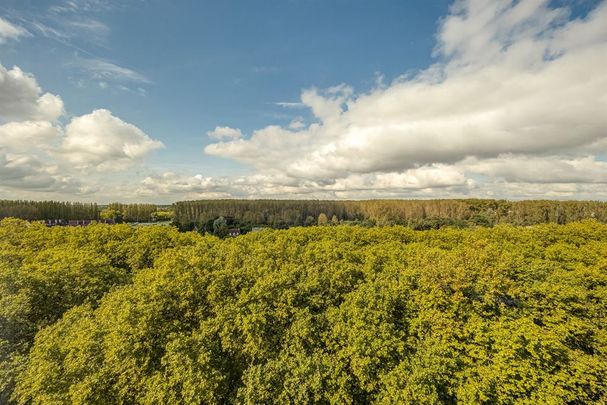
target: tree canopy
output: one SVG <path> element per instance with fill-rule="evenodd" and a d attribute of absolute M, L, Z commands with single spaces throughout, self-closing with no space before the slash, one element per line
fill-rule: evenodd
<path fill-rule="evenodd" d="M 600 403 L 607 400 L 607 225 L 594 221 L 526 227 L 499 225 L 495 227 L 417 231 L 401 226 L 368 228 L 347 226 L 300 227 L 287 230 L 258 232 L 227 240 L 161 227 L 134 229 L 124 225 L 95 225 L 84 228 L 51 228 L 16 220 L 0 221 L 0 345 L 2 402 L 11 397 L 15 403 L 135 404 L 316 403 Z"/>

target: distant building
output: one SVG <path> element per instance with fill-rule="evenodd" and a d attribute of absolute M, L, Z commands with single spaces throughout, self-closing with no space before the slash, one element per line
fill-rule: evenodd
<path fill-rule="evenodd" d="M 228 235 L 232 237 L 236 237 L 240 235 L 241 233 L 239 228 L 232 228 L 228 229 Z"/>
<path fill-rule="evenodd" d="M 263 230 L 267 228 L 261 227 L 252 227 L 251 232 L 258 232 Z"/>
<path fill-rule="evenodd" d="M 96 221 L 88 219 L 86 220 L 75 220 L 53 219 L 49 219 L 42 222 L 48 227 L 61 226 L 87 226 L 95 222 L 112 225 L 115 224 L 114 219 L 103 219 Z"/>
<path fill-rule="evenodd" d="M 90 225 L 92 221 L 90 220 L 69 220 L 68 222 L 68 226 L 86 226 Z"/>
<path fill-rule="evenodd" d="M 49 220 L 45 220 L 44 223 L 47 227 L 59 226 L 63 226 L 67 225 L 67 221 L 66 221 L 62 219 L 51 219 Z"/>

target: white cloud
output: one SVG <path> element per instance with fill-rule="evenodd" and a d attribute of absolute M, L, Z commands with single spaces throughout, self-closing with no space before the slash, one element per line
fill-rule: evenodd
<path fill-rule="evenodd" d="M 230 181 L 225 178 L 206 177 L 201 175 L 189 176 L 183 176 L 171 172 L 167 172 L 157 176 L 151 176 L 147 177 L 141 181 L 136 191 L 137 195 L 145 196 L 149 197 L 152 196 L 156 197 L 164 195 L 189 195 L 198 197 L 203 196 L 207 198 L 217 198 L 228 197 L 232 195 L 228 190 Z"/>
<path fill-rule="evenodd" d="M 94 45 L 103 47 L 107 47 L 107 41 L 110 34 L 111 30 L 106 24 L 96 19 L 87 16 L 76 10 L 70 13 L 64 12 L 52 12 L 29 15 L 24 19 L 32 32 L 37 34 L 80 52 L 88 53 L 72 42 L 85 41 Z"/>
<path fill-rule="evenodd" d="M 271 175 L 260 174 L 236 177 L 216 177 L 199 175 L 189 176 L 168 172 L 161 175 L 146 177 L 140 184 L 136 193 L 143 196 L 179 195 L 185 198 L 224 198 L 228 197 L 251 198 L 339 198 L 345 193 L 361 196 L 367 195 L 402 196 L 407 193 L 430 189 L 458 188 L 468 188 L 473 184 L 464 175 L 462 169 L 454 167 L 433 166 L 410 170 L 400 173 L 396 172 L 364 175 L 354 174 L 336 180 L 314 181 L 283 176 L 279 174 Z"/>
<path fill-rule="evenodd" d="M 53 173 L 52 168 L 30 155 L 8 154 L 0 148 L 0 188 L 5 188 L 22 191 L 26 190 L 42 192 L 59 192 L 75 194 L 83 193 L 84 189 L 78 180 L 69 175 Z"/>
<path fill-rule="evenodd" d="M 167 173 L 132 179 L 123 178 L 122 196 L 141 196 L 152 199 L 249 197 L 253 198 L 437 198 L 460 197 L 515 198 L 580 198 L 607 199 L 607 113 L 607 1 L 601 1 L 588 16 L 571 20 L 567 8 L 556 8 L 547 0 L 456 0 L 447 16 L 440 21 L 435 51 L 436 63 L 416 74 L 403 76 L 389 84 L 378 78 L 377 87 L 361 95 L 344 83 L 327 89 L 304 89 L 299 102 L 273 103 L 285 108 L 309 108 L 313 119 L 296 118 L 286 126 L 270 125 L 245 135 L 239 128 L 217 127 L 206 134 L 215 141 L 205 148 L 206 153 L 245 163 L 256 169 L 252 175 L 229 177 Z M 34 189 L 84 190 L 70 178 L 68 165 L 82 170 L 81 181 L 94 189 L 93 177 L 102 171 L 129 167 L 163 144 L 103 109 L 71 120 L 64 130 L 55 120 L 64 112 L 60 97 L 42 93 L 34 78 L 18 70 L 0 68 L 0 166 L 1 187 L 17 187 L 20 181 Z M 100 59 L 78 59 L 75 65 L 100 85 L 128 89 L 128 83 L 146 84 L 150 80 L 140 73 Z M 73 29 L 108 32 L 91 20 Z M 27 151 L 26 144 L 49 144 L 51 148 Z M 67 0 L 63 14 L 79 8 Z M 58 173 L 69 173 L 60 179 Z"/>
<path fill-rule="evenodd" d="M 574 183 L 607 184 L 607 162 L 597 160 L 592 156 L 580 156 L 576 157 L 560 156 L 525 156 L 505 155 L 497 158 L 480 160 L 472 159 L 462 162 L 460 168 L 469 172 L 502 179 L 508 182 L 531 183 L 542 183 L 546 184 L 555 183 Z"/>
<path fill-rule="evenodd" d="M 78 167 L 85 168 L 95 167 L 99 170 L 121 169 L 132 164 L 154 150 L 162 148 L 163 144 L 159 141 L 152 139 L 140 129 L 112 115 L 110 111 L 103 109 L 98 109 L 89 114 L 74 118 L 66 127 L 64 140 L 60 150 L 64 158 Z"/>
<path fill-rule="evenodd" d="M 306 127 L 304 120 L 302 117 L 300 117 L 293 119 L 289 124 L 289 129 L 296 130 L 302 129 Z"/>
<path fill-rule="evenodd" d="M 43 94 L 35 78 L 31 75 L 23 72 L 20 68 L 16 66 L 9 70 L 0 64 L 0 124 L 11 121 L 32 120 L 46 120 L 53 121 L 60 117 L 63 113 L 63 103 L 60 97 L 49 93 Z"/>
<path fill-rule="evenodd" d="M 607 150 L 607 70 L 607 2 L 603 1 L 584 19 L 569 20 L 567 9 L 551 8 L 547 0 L 493 1 L 457 0 L 440 26 L 436 51 L 439 62 L 416 75 L 401 77 L 389 86 L 381 86 L 365 94 L 355 95 L 350 87 L 344 84 L 322 91 L 314 89 L 302 92 L 301 103 L 310 109 L 317 121 L 303 128 L 299 125 L 286 128 L 274 125 L 254 131 L 250 137 L 206 145 L 206 153 L 253 165 L 259 173 L 273 178 L 280 175 L 317 184 L 347 182 L 358 176 L 375 179 L 372 188 L 383 189 L 385 183 L 395 184 L 403 190 L 413 185 L 425 185 L 419 177 L 411 177 L 411 170 L 425 170 L 439 177 L 452 170 L 450 184 L 458 183 L 464 188 L 455 192 L 468 192 L 472 186 L 482 193 L 483 185 L 476 185 L 475 176 L 489 176 L 488 185 L 493 177 L 519 184 L 576 182 L 593 183 L 603 179 L 605 166 L 592 155 Z M 553 169 L 551 177 L 544 172 Z M 437 187 L 428 183 L 428 190 Z"/>
<path fill-rule="evenodd" d="M 150 83 L 150 80 L 142 74 L 134 70 L 124 67 L 118 65 L 105 60 L 92 58 L 81 58 L 79 57 L 71 64 L 96 80 L 118 82 Z"/>
<path fill-rule="evenodd" d="M 120 3 L 119 1 L 111 0 L 64 0 L 53 6 L 49 10 L 54 13 L 70 13 L 93 12 L 108 11 L 114 8 L 119 7 Z"/>
<path fill-rule="evenodd" d="M 417 189 L 438 188 L 454 186 L 466 186 L 468 182 L 463 172 L 453 167 L 438 165 L 408 170 L 402 173 L 381 173 L 376 176 L 377 180 L 374 188 L 391 189 L 395 190 L 400 189 Z"/>
<path fill-rule="evenodd" d="M 233 140 L 239 139 L 242 137 L 242 133 L 240 129 L 233 128 L 225 126 L 226 127 L 221 127 L 217 126 L 214 130 L 206 132 L 208 136 L 213 139 L 224 140 L 224 139 Z"/>
<path fill-rule="evenodd" d="M 24 121 L 20 122 L 10 122 L 0 126 L 0 147 L 8 148 L 14 151 L 19 151 L 23 152 L 37 148 L 43 148 L 50 147 L 58 138 L 60 134 L 60 129 L 52 123 L 48 121 Z"/>
<path fill-rule="evenodd" d="M 29 32 L 23 28 L 15 25 L 0 16 L 0 44 L 6 43 L 9 39 L 17 39 L 24 36 L 28 36 Z"/>
<path fill-rule="evenodd" d="M 81 18 L 74 21 L 67 21 L 65 24 L 69 27 L 73 28 L 77 32 L 79 31 L 96 38 L 99 40 L 104 39 L 109 35 L 111 30 L 107 25 L 100 21 L 93 19 L 89 18 L 85 19 Z"/>
<path fill-rule="evenodd" d="M 152 139 L 138 128 L 112 115 L 110 111 L 101 109 L 79 117 L 74 117 L 65 128 L 59 120 L 64 113 L 63 103 L 60 97 L 42 92 L 35 78 L 16 67 L 8 70 L 0 65 L 0 194 L 5 198 L 38 198 L 49 193 L 64 196 L 80 196 L 97 192 L 100 188 L 100 172 L 107 170 L 119 170 L 135 165 L 150 152 L 163 146 L 161 142 Z M 113 190 L 112 182 L 104 181 L 105 191 Z"/>
<path fill-rule="evenodd" d="M 300 108 L 305 108 L 306 106 L 301 102 L 275 102 L 270 104 L 285 108 L 295 108 L 293 109 Z"/>

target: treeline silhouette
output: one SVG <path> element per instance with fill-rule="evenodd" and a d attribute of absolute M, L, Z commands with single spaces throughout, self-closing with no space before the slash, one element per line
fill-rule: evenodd
<path fill-rule="evenodd" d="M 221 216 L 227 218 L 233 226 L 246 226 L 262 225 L 278 228 L 314 225 L 324 222 L 331 223 L 340 223 L 347 222 L 370 226 L 377 225 L 405 225 L 417 229 L 435 229 L 444 226 L 467 226 L 474 225 L 491 226 L 502 223 L 525 226 L 543 223 L 557 223 L 561 224 L 592 218 L 602 222 L 607 222 L 607 203 L 595 201 L 563 201 L 541 200 L 516 201 L 472 199 L 452 199 L 448 200 L 366 200 L 362 201 L 300 200 L 206 200 L 177 202 L 173 205 L 175 213 L 174 222 L 182 229 L 211 229 L 213 220 Z"/>
<path fill-rule="evenodd" d="M 163 207 L 152 204 L 133 203 L 129 204 L 119 203 L 111 203 L 106 206 L 101 206 L 96 203 L 64 202 L 54 201 L 4 200 L 0 200 L 0 219 L 10 217 L 28 220 L 88 220 L 113 219 L 119 222 L 144 222 L 169 219 L 166 210 L 162 210 Z"/>
<path fill-rule="evenodd" d="M 29 220 L 82 220 L 113 219 L 119 222 L 143 222 L 173 219 L 174 224 L 182 230 L 193 230 L 212 231 L 214 220 L 224 216 L 229 226 L 242 228 L 245 232 L 256 226 L 265 226 L 275 228 L 286 228 L 297 226 L 326 225 L 344 223 L 367 226 L 404 225 L 419 230 L 440 228 L 446 226 L 466 227 L 474 225 L 491 226 L 503 223 L 524 226 L 546 223 L 562 224 L 587 219 L 593 219 L 607 223 L 607 203 L 596 201 L 569 201 L 535 200 L 519 201 L 472 199 L 422 200 L 349 200 L 345 201 L 331 200 L 208 200 L 184 201 L 173 203 L 172 210 L 153 204 L 125 204 L 116 202 L 103 206 L 93 203 L 46 201 L 0 200 L 0 218 L 13 217 Z"/>
<path fill-rule="evenodd" d="M 65 202 L 53 201 L 37 201 L 15 200 L 0 200 L 0 218 L 12 217 L 29 220 L 95 220 L 99 218 L 99 212 L 98 205 L 94 203 Z"/>

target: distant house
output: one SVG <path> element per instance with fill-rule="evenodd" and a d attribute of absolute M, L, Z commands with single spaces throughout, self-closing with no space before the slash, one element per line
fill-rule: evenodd
<path fill-rule="evenodd" d="M 258 232 L 263 230 L 267 228 L 264 227 L 253 227 L 251 230 L 251 232 Z"/>
<path fill-rule="evenodd" d="M 49 219 L 42 222 L 48 227 L 59 226 L 87 226 L 94 222 L 91 220 L 75 220 L 53 219 Z M 102 219 L 97 221 L 99 223 L 109 224 L 111 225 L 115 224 L 115 219 Z"/>
<path fill-rule="evenodd" d="M 93 221 L 89 220 L 69 220 L 67 225 L 70 226 L 88 226 Z"/>
<path fill-rule="evenodd" d="M 241 233 L 239 228 L 232 228 L 228 229 L 228 235 L 232 237 L 236 237 L 240 235 Z"/>
<path fill-rule="evenodd" d="M 44 223 L 47 227 L 60 226 L 62 226 L 67 225 L 67 221 L 66 221 L 62 219 L 48 219 L 50 220 L 45 220 Z"/>

